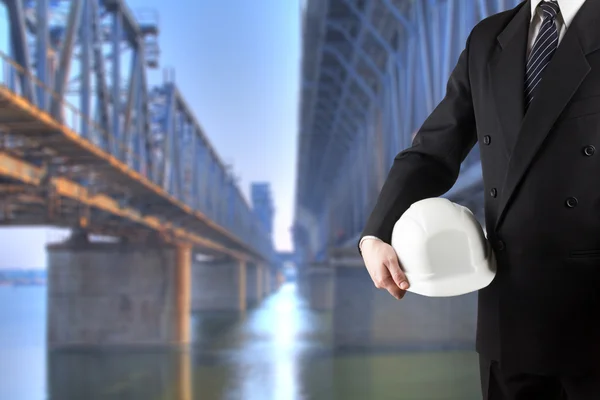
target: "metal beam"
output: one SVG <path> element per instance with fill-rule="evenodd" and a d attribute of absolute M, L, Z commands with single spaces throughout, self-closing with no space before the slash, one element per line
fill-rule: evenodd
<path fill-rule="evenodd" d="M 10 49 L 15 58 L 16 62 L 28 72 L 32 70 L 26 33 L 25 18 L 22 1 L 18 0 L 5 0 L 7 6 L 10 24 Z M 25 74 L 16 74 L 20 81 L 24 97 L 32 102 L 33 105 L 38 105 L 37 96 L 33 83 Z"/>
<path fill-rule="evenodd" d="M 121 102 L 121 52 L 122 28 L 122 20 L 121 7 L 117 7 L 112 12 L 112 40 L 111 47 L 112 55 L 111 59 L 112 63 L 112 77 L 111 82 L 112 94 L 111 98 L 112 104 L 112 122 L 111 133 L 114 138 L 113 148 L 111 149 L 111 153 L 118 158 L 122 160 L 121 147 L 122 143 L 121 126 L 121 117 L 120 119 L 122 105 Z"/>
<path fill-rule="evenodd" d="M 350 61 L 346 60 L 339 50 L 335 47 L 331 45 L 324 45 L 324 51 L 334 56 L 338 62 L 347 72 L 358 85 L 365 94 L 373 101 L 375 101 L 377 96 L 375 92 L 368 84 L 364 79 L 355 69 L 353 65 Z M 346 83 L 345 88 L 349 85 Z M 343 97 L 339 100 L 342 101 Z"/>
<path fill-rule="evenodd" d="M 129 78 L 129 84 L 127 92 L 127 99 L 124 110 L 123 123 L 122 160 L 128 165 L 133 166 L 133 161 L 136 155 L 133 154 L 132 149 L 132 128 L 131 128 L 134 110 L 135 110 L 136 97 L 139 96 L 139 87 L 140 69 L 144 68 L 144 65 L 140 63 L 141 58 L 138 50 L 133 49 L 132 54 L 130 75 Z"/>
<path fill-rule="evenodd" d="M 48 65 L 48 53 L 50 49 L 49 43 L 48 22 L 48 0 L 37 0 L 36 11 L 37 32 L 36 35 L 36 63 L 37 77 L 46 87 L 50 87 Z M 43 110 L 47 110 L 48 93 L 43 87 L 37 87 L 37 93 L 38 107 Z"/>
<path fill-rule="evenodd" d="M 201 247 L 216 251 L 222 254 L 229 255 L 239 259 L 250 260 L 255 259 L 242 252 L 231 250 L 216 242 L 175 227 L 166 225 L 155 217 L 143 216 L 133 209 L 121 207 L 113 198 L 103 194 L 90 195 L 86 188 L 66 178 L 52 178 L 51 183 L 58 195 L 105 212 L 118 217 L 152 229 L 159 232 L 167 231 L 175 237 Z M 0 151 L 0 176 L 10 177 L 23 183 L 39 187 L 43 174 L 43 169 L 24 162 Z"/>
<path fill-rule="evenodd" d="M 402 60 L 400 56 L 397 52 L 388 41 L 383 38 L 380 33 L 373 25 L 355 5 L 352 0 L 343 0 L 348 7 L 360 21 L 361 25 L 365 25 L 371 34 L 377 41 L 380 45 L 384 47 L 390 57 L 391 57 L 400 65 L 402 64 Z"/>
<path fill-rule="evenodd" d="M 111 128 L 111 117 L 109 113 L 109 94 L 107 86 L 107 75 L 105 69 L 105 63 L 102 44 L 103 43 L 102 28 L 100 17 L 100 13 L 97 0 L 87 0 L 92 9 L 92 20 L 93 42 L 92 46 L 94 53 L 94 68 L 96 79 L 96 89 L 97 103 L 99 118 L 99 125 L 104 132 L 109 132 Z M 111 152 L 115 145 L 113 135 L 107 135 L 103 137 L 98 137 L 96 143 L 101 145 L 106 152 Z"/>
<path fill-rule="evenodd" d="M 325 50 L 331 52 L 342 66 L 346 69 L 348 76 L 351 76 L 359 86 L 370 99 L 372 104 L 376 103 L 377 95 L 364 81 L 355 70 L 354 67 L 359 56 L 358 52 L 354 52 L 350 61 L 345 60 L 339 51 L 330 45 L 326 45 Z M 340 117 L 340 110 L 343 106 L 349 89 L 349 80 L 347 76 L 345 85 L 343 87 L 338 107 L 338 111 L 334 117 L 333 128 L 334 132 L 337 128 Z M 319 171 L 318 175 L 322 175 L 329 164 L 325 161 L 333 140 L 329 140 L 323 153 L 325 155 L 319 164 Z M 361 24 L 359 31 L 355 40 L 356 46 L 354 48 L 362 46 L 362 41 L 366 31 L 366 26 Z M 324 193 L 320 193 L 325 189 L 323 180 L 317 180 L 313 197 L 315 196 L 324 197 Z M 372 0 L 368 0 L 365 7 L 365 19 L 370 20 L 374 5 Z"/>
<path fill-rule="evenodd" d="M 69 75 L 73 52 L 73 48 L 76 40 L 77 32 L 79 32 L 79 25 L 81 18 L 81 1 L 73 1 L 70 8 L 68 20 L 63 43 L 60 54 L 60 58 L 54 81 L 54 95 L 51 100 L 50 107 L 50 114 L 59 121 L 63 121 L 63 104 Z"/>
<path fill-rule="evenodd" d="M 382 3 L 387 7 L 390 12 L 395 18 L 404 28 L 408 32 L 414 31 L 414 26 L 397 8 L 394 4 L 392 4 L 391 0 L 381 0 Z M 414 5 L 416 2 L 411 3 Z"/>
<path fill-rule="evenodd" d="M 357 52 L 368 65 L 371 70 L 377 75 L 381 83 L 385 80 L 384 76 L 384 72 L 376 64 L 370 55 L 366 54 L 360 45 L 351 37 L 350 33 L 345 30 L 342 25 L 336 22 L 329 20 L 327 25 L 329 29 L 331 29 L 340 32 L 352 47 L 354 52 Z"/>
<path fill-rule="evenodd" d="M 82 114 L 92 121 L 93 117 L 91 110 L 91 81 L 93 36 L 92 35 L 92 6 L 89 0 L 84 0 L 82 15 L 82 22 L 80 26 L 81 48 L 81 61 L 80 105 L 80 109 Z M 82 137 L 90 139 L 90 125 L 82 119 L 80 130 Z M 46 0 L 41 0 L 45 2 Z"/>
<path fill-rule="evenodd" d="M 428 52 L 431 46 L 428 35 L 424 8 L 426 3 L 422 1 L 418 1 L 413 3 L 415 8 L 417 24 L 419 32 L 419 38 L 421 42 L 419 47 L 420 49 L 421 63 L 420 67 L 423 80 L 424 89 L 423 92 L 425 95 L 427 110 L 429 113 L 434 108 L 434 89 L 431 68 L 431 64 Z"/>

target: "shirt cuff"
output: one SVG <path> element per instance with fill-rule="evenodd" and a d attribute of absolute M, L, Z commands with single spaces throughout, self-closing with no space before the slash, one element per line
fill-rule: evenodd
<path fill-rule="evenodd" d="M 381 241 L 382 240 L 374 236 L 365 236 L 363 237 L 362 237 L 359 243 L 359 249 L 363 248 L 362 247 L 363 242 L 366 240 L 377 240 Z"/>

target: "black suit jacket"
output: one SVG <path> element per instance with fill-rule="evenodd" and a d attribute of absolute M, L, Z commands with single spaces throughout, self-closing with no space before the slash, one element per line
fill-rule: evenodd
<path fill-rule="evenodd" d="M 532 104 L 524 115 L 524 79 L 531 5 L 528 0 L 513 9 L 487 18 L 474 27 L 448 83 L 446 96 L 423 124 L 411 147 L 397 155 L 362 235 L 374 235 L 389 243 L 394 223 L 414 201 L 443 195 L 455 184 L 462 162 L 474 145 L 479 145 L 485 191 L 485 216 L 487 233 L 498 259 L 498 273 L 492 284 L 479 292 L 477 339 L 477 350 L 485 356 L 500 360 L 509 368 L 549 373 L 574 371 L 600 362 L 600 0 L 587 0 L 569 27 L 544 75 Z"/>

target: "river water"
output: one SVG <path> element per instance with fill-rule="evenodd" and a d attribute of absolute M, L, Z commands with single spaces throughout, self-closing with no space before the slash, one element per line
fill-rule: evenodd
<path fill-rule="evenodd" d="M 412 400 L 439 399 L 473 400 L 480 399 L 476 355 L 472 352 L 428 352 L 384 354 L 345 354 L 333 351 L 329 339 L 331 316 L 327 313 L 311 311 L 299 295 L 294 283 L 287 283 L 244 316 L 223 313 L 194 315 L 192 319 L 193 348 L 188 352 L 144 351 L 64 352 L 47 354 L 45 345 L 46 291 L 45 287 L 0 287 L 0 399 L 5 400 L 160 400 L 222 400 L 276 400 L 333 399 L 354 400 L 403 399 Z"/>

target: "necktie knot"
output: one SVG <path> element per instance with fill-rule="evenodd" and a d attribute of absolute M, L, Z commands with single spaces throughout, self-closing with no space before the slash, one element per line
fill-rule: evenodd
<path fill-rule="evenodd" d="M 544 1 L 539 4 L 539 8 L 543 11 L 544 17 L 540 30 L 530 53 L 526 68 L 525 95 L 525 108 L 527 109 L 534 97 L 536 89 L 542 78 L 543 72 L 553 56 L 558 46 L 559 34 L 555 20 L 556 15 L 560 12 L 556 0 Z"/>
<path fill-rule="evenodd" d="M 560 11 L 560 9 L 558 3 L 554 0 L 549 1 L 545 0 L 539 4 L 540 9 L 543 11 L 544 19 L 551 18 L 549 19 L 554 19 Z"/>

